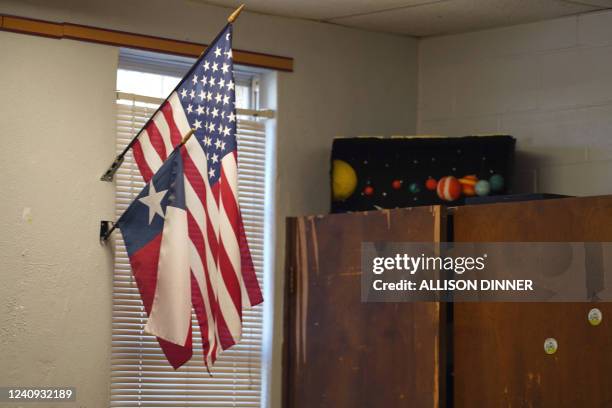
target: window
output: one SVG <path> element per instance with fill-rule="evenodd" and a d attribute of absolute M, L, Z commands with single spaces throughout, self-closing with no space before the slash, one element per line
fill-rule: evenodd
<path fill-rule="evenodd" d="M 262 304 L 243 313 L 243 338 L 239 344 L 223 353 L 209 374 L 204 366 L 199 328 L 195 316 L 192 317 L 194 355 L 191 361 L 176 371 L 167 362 L 154 337 L 143 332 L 146 316 L 130 268 L 128 257 L 120 234 L 115 234 L 115 260 L 113 285 L 112 370 L 111 407 L 260 407 L 262 399 L 262 365 L 263 311 Z M 240 71 L 236 76 L 237 89 L 239 160 L 239 199 L 243 214 L 245 228 L 261 288 L 264 290 L 263 274 L 265 235 L 264 211 L 266 200 L 264 193 L 266 185 L 265 163 L 266 145 L 265 122 L 253 108 L 257 107 L 257 76 Z M 190 61 L 160 60 L 147 53 L 135 56 L 132 51 L 122 52 L 117 79 L 117 154 L 124 148 L 175 86 L 190 65 Z M 116 175 L 116 214 L 118 218 L 144 186 L 130 151 Z M 260 116 L 269 115 L 267 111 Z"/>
<path fill-rule="evenodd" d="M 181 77 L 143 72 L 126 69 L 119 69 L 117 75 L 117 89 L 126 93 L 130 93 L 141 96 L 152 97 L 159 98 L 161 100 L 171 93 L 181 79 Z M 252 82 L 257 82 L 256 78 L 245 74 L 238 76 L 241 80 L 237 80 L 235 91 L 236 93 L 236 104 L 237 108 L 248 109 L 256 107 L 252 93 L 257 91 Z"/>

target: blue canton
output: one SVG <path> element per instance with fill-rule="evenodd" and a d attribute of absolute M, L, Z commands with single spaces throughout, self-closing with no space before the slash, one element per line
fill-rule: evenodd
<path fill-rule="evenodd" d="M 126 246 L 127 251 L 130 256 L 163 232 L 166 210 L 168 206 L 186 209 L 183 162 L 180 152 L 176 148 L 153 177 L 118 220 L 116 224 L 121 230 Z"/>
<path fill-rule="evenodd" d="M 232 41 L 232 28 L 229 24 L 208 47 L 198 63 L 177 88 L 178 94 L 190 126 L 195 130 L 194 135 L 203 148 L 207 158 L 209 182 L 211 186 L 218 181 L 221 170 L 221 161 L 224 156 L 231 153 L 237 148 L 236 137 L 235 85 L 233 76 Z"/>

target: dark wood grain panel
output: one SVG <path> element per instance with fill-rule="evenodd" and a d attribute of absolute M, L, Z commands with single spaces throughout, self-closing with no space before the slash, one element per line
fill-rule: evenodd
<path fill-rule="evenodd" d="M 454 307 L 454 407 L 612 407 L 612 304 L 608 303 L 479 303 L 456 303 Z M 454 240 L 460 242 L 515 241 L 612 241 L 612 197 L 593 197 L 460 207 L 454 213 Z M 587 322 L 587 313 L 593 306 L 603 310 L 603 323 L 595 328 Z M 560 345 L 557 353 L 551 356 L 544 353 L 543 344 L 547 337 L 555 337 Z"/>
<path fill-rule="evenodd" d="M 287 259 L 288 280 L 285 349 L 285 405 L 292 408 L 331 407 L 439 407 L 439 399 L 443 397 L 444 372 L 439 370 L 439 365 L 444 364 L 444 356 L 439 353 L 441 308 L 438 303 L 402 303 L 394 304 L 374 303 L 362 304 L 360 298 L 360 250 L 362 241 L 425 241 L 440 240 L 443 215 L 439 207 L 421 207 L 421 208 L 333 215 L 320 217 L 303 217 L 289 219 L 287 225 L 288 240 Z"/>

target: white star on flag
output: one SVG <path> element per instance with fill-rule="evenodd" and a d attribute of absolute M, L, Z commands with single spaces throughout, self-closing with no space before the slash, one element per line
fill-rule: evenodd
<path fill-rule="evenodd" d="M 161 202 L 166 194 L 168 190 L 164 190 L 159 192 L 156 192 L 153 182 L 149 182 L 149 194 L 146 196 L 140 198 L 139 201 L 141 202 L 149 208 L 149 224 L 151 224 L 154 218 L 155 214 L 157 214 L 164 219 L 164 214 L 161 206 Z"/>

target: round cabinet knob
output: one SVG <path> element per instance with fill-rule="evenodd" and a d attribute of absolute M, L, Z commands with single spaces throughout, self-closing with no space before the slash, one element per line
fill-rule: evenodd
<path fill-rule="evenodd" d="M 555 354 L 558 348 L 558 344 L 555 338 L 547 338 L 544 342 L 544 349 L 546 353 L 550 355 Z"/>
<path fill-rule="evenodd" d="M 601 324 L 603 317 L 601 310 L 597 308 L 594 308 L 589 311 L 588 315 L 588 319 L 589 323 L 593 326 L 597 326 Z"/>

